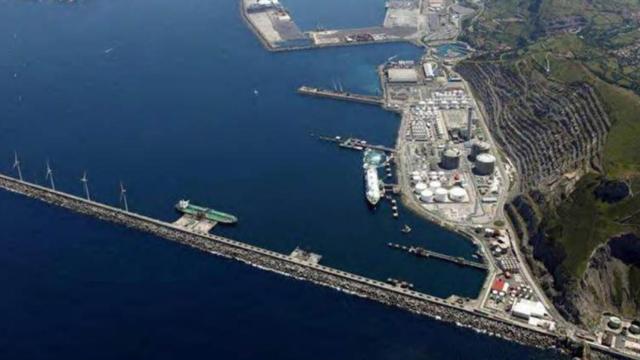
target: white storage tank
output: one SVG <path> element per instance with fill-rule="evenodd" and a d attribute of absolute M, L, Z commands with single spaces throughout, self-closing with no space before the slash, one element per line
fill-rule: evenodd
<path fill-rule="evenodd" d="M 479 154 L 476 158 L 475 165 L 475 169 L 476 174 L 481 175 L 490 175 L 494 173 L 496 160 L 495 156 L 487 153 L 482 153 L 484 154 Z"/>
<path fill-rule="evenodd" d="M 440 202 L 446 202 L 448 197 L 449 191 L 443 188 L 439 188 L 435 190 L 434 197 L 435 201 Z"/>
<path fill-rule="evenodd" d="M 453 202 L 462 202 L 466 200 L 467 196 L 467 191 L 462 188 L 457 186 L 452 188 L 449 191 L 449 199 Z"/>
<path fill-rule="evenodd" d="M 434 191 L 437 189 L 442 187 L 442 185 L 440 181 L 434 180 L 429 183 L 429 188 Z"/>
<path fill-rule="evenodd" d="M 431 190 L 428 189 L 423 191 L 420 194 L 420 200 L 423 202 L 430 203 L 434 201 L 434 192 Z"/>
<path fill-rule="evenodd" d="M 414 189 L 416 194 L 420 194 L 421 193 L 428 188 L 427 184 L 423 183 L 424 182 L 420 182 L 415 185 L 415 189 Z"/>
<path fill-rule="evenodd" d="M 422 181 L 422 177 L 419 175 L 412 175 L 412 179 L 413 183 L 418 183 Z"/>
<path fill-rule="evenodd" d="M 616 330 L 620 329 L 622 325 L 622 321 L 619 317 L 613 316 L 611 316 L 607 324 L 610 329 Z"/>

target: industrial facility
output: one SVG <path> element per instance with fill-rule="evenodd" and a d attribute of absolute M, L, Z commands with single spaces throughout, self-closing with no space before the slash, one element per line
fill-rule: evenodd
<path fill-rule="evenodd" d="M 478 111 L 467 89 L 459 83 L 448 81 L 452 71 L 446 64 L 433 58 L 426 57 L 419 62 L 398 60 L 385 64 L 380 71 L 384 81 L 387 106 L 402 112 L 403 125 L 399 133 L 404 143 L 405 178 L 412 189 L 415 203 L 433 216 L 459 223 L 473 222 L 480 223 L 493 218 L 508 180 L 497 170 L 498 160 L 490 143 L 485 129 L 478 125 Z"/>

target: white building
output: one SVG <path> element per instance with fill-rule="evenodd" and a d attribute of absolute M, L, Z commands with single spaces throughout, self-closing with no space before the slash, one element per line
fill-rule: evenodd
<path fill-rule="evenodd" d="M 543 318 L 547 314 L 546 310 L 544 306 L 541 302 L 524 299 L 521 299 L 513 305 L 512 310 L 512 314 L 517 317 L 528 320 L 532 317 L 539 318 Z"/>

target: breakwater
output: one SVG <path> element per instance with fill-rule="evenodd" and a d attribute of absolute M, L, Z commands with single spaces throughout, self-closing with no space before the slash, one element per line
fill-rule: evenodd
<path fill-rule="evenodd" d="M 237 260 L 259 268 L 332 288 L 361 297 L 366 298 L 440 320 L 475 329 L 481 332 L 507 339 L 523 344 L 543 348 L 549 348 L 563 344 L 561 337 L 547 331 L 475 311 L 471 308 L 451 303 L 439 298 L 411 290 L 398 288 L 383 282 L 328 267 L 299 260 L 286 255 L 226 238 L 214 235 L 194 233 L 175 225 L 68 194 L 18 180 L 4 175 L 0 175 L 0 186 L 4 189 L 84 214 L 146 232 L 210 253 Z"/>

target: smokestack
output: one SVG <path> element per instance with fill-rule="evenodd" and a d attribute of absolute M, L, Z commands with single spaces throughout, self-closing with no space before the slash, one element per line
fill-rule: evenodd
<path fill-rule="evenodd" d="M 467 122 L 468 120 L 467 129 L 467 139 L 470 140 L 473 138 L 473 108 L 470 106 L 468 109 L 468 117 Z"/>

